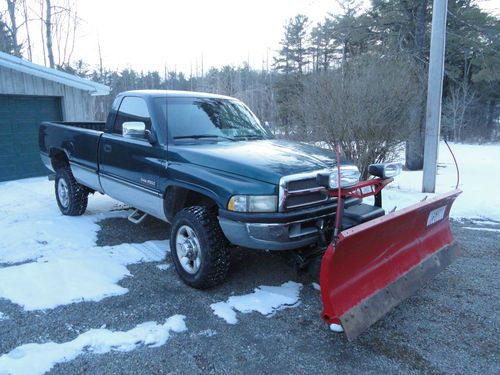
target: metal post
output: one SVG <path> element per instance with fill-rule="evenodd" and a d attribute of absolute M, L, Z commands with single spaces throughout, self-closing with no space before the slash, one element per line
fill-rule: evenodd
<path fill-rule="evenodd" d="M 444 66 L 447 7 L 447 0 L 434 0 L 433 5 L 432 24 L 428 81 L 426 116 L 425 143 L 424 150 L 423 183 L 422 192 L 435 192 L 435 188 L 440 130 L 441 116 L 441 108 Z"/>

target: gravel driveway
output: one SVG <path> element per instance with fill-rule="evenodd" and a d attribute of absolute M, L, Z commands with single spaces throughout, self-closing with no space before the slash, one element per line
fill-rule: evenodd
<path fill-rule="evenodd" d="M 188 331 L 174 334 L 161 348 L 142 347 L 126 353 L 114 352 L 103 354 L 86 353 L 69 362 L 57 364 L 50 372 L 56 374 L 126 374 L 173 373 L 177 374 L 210 373 L 218 374 L 259 373 L 265 374 L 286 373 L 377 373 L 470 373 L 500 373 L 498 344 L 500 299 L 498 286 L 500 232 L 466 229 L 486 226 L 473 222 L 454 223 L 453 230 L 457 239 L 465 247 L 465 255 L 415 295 L 404 302 L 351 344 L 343 335 L 330 332 L 320 318 L 321 304 L 319 292 L 313 288 L 311 275 L 298 275 L 280 256 L 237 249 L 233 253 L 231 270 L 226 284 L 208 291 L 198 291 L 187 287 L 179 281 L 172 264 L 168 270 L 160 270 L 157 263 L 142 263 L 129 266 L 132 277 L 127 277 L 119 283 L 130 291 L 122 296 L 109 297 L 99 302 L 85 302 L 58 307 L 52 310 L 27 312 L 6 300 L 0 299 L 0 309 L 11 318 L 0 322 L 0 355 L 24 343 L 53 341 L 60 342 L 72 340 L 79 334 L 93 328 L 105 327 L 111 330 L 128 330 L 145 321 L 163 321 L 173 314 L 184 314 Z M 260 285 L 279 285 L 290 280 L 302 283 L 301 305 L 283 310 L 268 318 L 257 313 L 238 314 L 239 323 L 232 326 L 213 314 L 209 304 L 225 300 L 232 295 L 247 294 Z M 100 246 L 167 238 L 169 226 L 151 218 L 147 223 L 136 226 L 121 218 L 102 220 L 97 242 Z M 499 224 L 487 228 L 500 229 Z"/>

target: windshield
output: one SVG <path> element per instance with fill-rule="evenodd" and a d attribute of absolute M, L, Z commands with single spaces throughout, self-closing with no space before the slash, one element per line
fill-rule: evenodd
<path fill-rule="evenodd" d="M 254 114 L 242 103 L 236 100 L 213 98 L 157 98 L 156 103 L 161 108 L 161 112 L 167 122 L 170 135 L 175 139 L 214 139 L 218 141 L 228 141 L 269 138 L 272 136 L 268 130 L 262 126 Z"/>

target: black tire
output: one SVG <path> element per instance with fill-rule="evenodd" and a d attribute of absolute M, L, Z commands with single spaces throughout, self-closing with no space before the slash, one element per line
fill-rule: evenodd
<path fill-rule="evenodd" d="M 196 206 L 183 209 L 173 219 L 170 238 L 171 258 L 180 277 L 187 285 L 199 289 L 205 289 L 221 283 L 226 277 L 229 267 L 230 260 L 229 245 L 220 227 L 215 213 L 205 207 Z M 199 267 L 196 271 L 188 272 L 181 263 L 179 251 L 176 241 L 177 235 L 187 228 L 186 227 L 190 228 L 194 233 L 198 242 L 200 262 Z"/>
<path fill-rule="evenodd" d="M 88 200 L 89 190 L 84 186 L 77 183 L 73 175 L 69 166 L 56 170 L 55 187 L 55 194 L 58 206 L 60 210 L 64 215 L 73 216 L 80 216 L 86 211 Z M 66 186 L 66 193 L 67 199 L 64 199 L 63 186 Z"/>

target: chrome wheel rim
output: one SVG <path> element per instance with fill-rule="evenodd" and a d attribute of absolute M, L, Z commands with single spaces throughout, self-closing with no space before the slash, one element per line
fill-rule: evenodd
<path fill-rule="evenodd" d="M 186 225 L 183 225 L 178 229 L 175 242 L 176 246 L 175 250 L 180 263 L 183 269 L 190 274 L 195 274 L 199 269 L 201 265 L 201 249 L 198 238 L 193 229 Z"/>
<path fill-rule="evenodd" d="M 67 184 L 64 179 L 60 178 L 58 182 L 58 189 L 57 189 L 59 201 L 63 207 L 67 208 L 69 203 L 69 190 Z"/>

